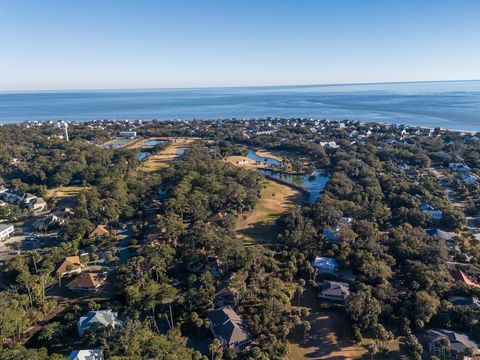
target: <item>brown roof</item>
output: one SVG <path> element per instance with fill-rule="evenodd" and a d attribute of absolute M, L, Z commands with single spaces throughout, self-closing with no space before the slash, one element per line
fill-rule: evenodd
<path fill-rule="evenodd" d="M 98 225 L 90 234 L 89 236 L 90 238 L 95 237 L 102 236 L 109 233 L 109 232 L 105 225 Z"/>
<path fill-rule="evenodd" d="M 80 262 L 80 260 L 79 256 L 69 256 L 71 257 L 66 257 L 64 261 L 59 267 L 56 272 L 64 273 L 68 272 L 67 267 L 71 267 L 71 270 L 75 270 L 84 266 L 85 265 Z"/>
<path fill-rule="evenodd" d="M 102 279 L 100 278 L 99 274 L 93 273 L 81 273 L 81 274 L 70 282 L 67 286 L 67 288 L 71 289 L 86 288 L 96 288 L 102 283 Z"/>

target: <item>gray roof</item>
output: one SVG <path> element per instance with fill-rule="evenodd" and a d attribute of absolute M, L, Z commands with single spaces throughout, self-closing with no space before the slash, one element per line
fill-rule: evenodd
<path fill-rule="evenodd" d="M 110 310 L 89 311 L 86 315 L 81 317 L 78 322 L 79 326 L 84 329 L 88 329 L 91 325 L 96 324 L 105 326 L 112 325 L 119 323 L 119 321 L 117 318 L 118 314 L 109 309 Z"/>
<path fill-rule="evenodd" d="M 427 335 L 431 342 L 435 342 L 440 339 L 445 337 L 449 339 L 450 345 L 448 348 L 457 352 L 458 353 L 462 353 L 468 348 L 472 348 L 475 353 L 480 353 L 479 349 L 478 344 L 471 340 L 470 340 L 468 336 L 462 333 L 441 329 L 436 329 L 432 330 L 428 330 Z"/>
<path fill-rule="evenodd" d="M 330 243 L 339 244 L 341 243 L 340 229 L 337 225 L 337 227 L 331 227 L 324 230 L 322 234 Z"/>
<path fill-rule="evenodd" d="M 229 305 L 210 312 L 209 314 L 209 318 L 211 322 L 212 329 L 215 335 L 224 339 L 227 344 L 230 345 L 247 340 L 250 338 L 248 331 L 242 317 L 237 314 Z"/>
<path fill-rule="evenodd" d="M 427 234 L 431 236 L 435 236 L 446 241 L 451 241 L 453 238 L 450 234 L 437 228 L 426 229 Z"/>
<path fill-rule="evenodd" d="M 347 297 L 350 293 L 349 288 L 349 284 L 344 282 L 329 281 L 327 280 L 322 282 L 321 287 L 322 293 L 340 297 Z"/>
<path fill-rule="evenodd" d="M 469 297 L 453 296 L 448 298 L 449 302 L 453 304 L 455 306 L 467 306 L 471 308 L 480 308 L 480 299 L 479 299 L 475 297 Z"/>

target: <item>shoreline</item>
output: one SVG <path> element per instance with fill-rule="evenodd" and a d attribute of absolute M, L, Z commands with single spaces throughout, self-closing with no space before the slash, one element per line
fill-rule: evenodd
<path fill-rule="evenodd" d="M 180 119 L 170 118 L 172 119 L 137 119 L 133 120 L 125 118 L 112 118 L 98 119 L 76 120 L 49 119 L 41 120 L 26 120 L 18 122 L 2 122 L 0 118 L 0 127 L 5 126 L 13 126 L 30 125 L 34 124 L 43 125 L 47 123 L 62 121 L 69 123 L 89 123 L 93 122 L 97 123 L 109 122 L 142 121 L 143 123 L 160 122 L 172 122 L 183 121 L 187 122 L 198 121 L 206 121 L 231 120 L 236 119 L 236 121 L 265 121 L 270 117 L 261 117 L 248 119 L 239 117 L 231 117 L 227 118 L 210 119 L 204 118 Z M 350 119 L 321 118 L 304 116 L 302 117 L 272 117 L 271 118 L 290 120 L 297 119 L 303 119 L 333 122 L 341 122 L 346 121 L 359 122 L 363 124 L 376 124 L 387 127 L 394 126 L 404 126 L 410 128 L 424 129 L 433 130 L 438 128 L 442 131 L 461 133 L 468 133 L 473 134 L 480 133 L 480 128 L 476 130 L 456 129 L 443 127 L 439 126 L 437 127 L 422 125 L 413 125 L 402 123 L 391 123 L 383 121 L 368 120 Z"/>

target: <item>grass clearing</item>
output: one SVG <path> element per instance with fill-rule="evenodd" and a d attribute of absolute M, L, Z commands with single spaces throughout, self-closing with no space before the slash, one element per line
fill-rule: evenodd
<path fill-rule="evenodd" d="M 47 190 L 47 197 L 51 197 L 54 196 L 58 198 L 74 196 L 76 196 L 85 188 L 82 186 L 61 186 L 59 187 L 58 187 Z"/>
<path fill-rule="evenodd" d="M 263 164 L 259 164 L 257 163 L 253 160 L 243 156 L 229 156 L 225 161 L 236 166 L 252 169 L 259 167 L 265 167 L 265 165 Z"/>
<path fill-rule="evenodd" d="M 49 198 L 54 197 L 57 201 L 57 206 L 62 207 L 66 207 L 73 208 L 76 204 L 79 193 L 87 187 L 81 186 L 61 186 L 47 190 L 47 197 Z"/>
<path fill-rule="evenodd" d="M 249 213 L 239 217 L 236 225 L 237 233 L 244 242 L 246 246 L 252 245 L 256 243 L 267 244 L 275 243 L 278 232 L 276 221 L 281 214 L 293 208 L 301 203 L 302 196 L 300 191 L 288 186 L 276 182 L 271 180 L 264 180 L 260 198 L 254 210 Z"/>

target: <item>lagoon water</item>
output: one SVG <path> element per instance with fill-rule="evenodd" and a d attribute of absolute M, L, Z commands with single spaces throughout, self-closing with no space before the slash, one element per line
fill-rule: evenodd
<path fill-rule="evenodd" d="M 50 91 L 32 92 L 0 92 L 0 123 L 16 123 L 28 120 L 76 120 L 80 121 L 96 119 L 195 119 L 285 117 L 306 117 L 340 119 L 351 119 L 444 128 L 463 130 L 480 130 L 480 81 L 453 81 L 445 82 L 390 83 L 380 84 L 328 85 L 256 87 L 135 90 Z"/>
<path fill-rule="evenodd" d="M 330 177 L 319 170 L 316 170 L 311 174 L 302 175 L 285 173 L 280 171 L 259 168 L 258 171 L 264 174 L 290 184 L 298 186 L 302 188 L 307 192 L 308 196 L 307 202 L 312 203 L 321 195 Z M 249 148 L 246 156 L 250 159 L 263 163 L 267 166 L 277 167 L 282 165 L 282 162 L 269 157 L 262 157 L 258 155 L 254 149 Z"/>

